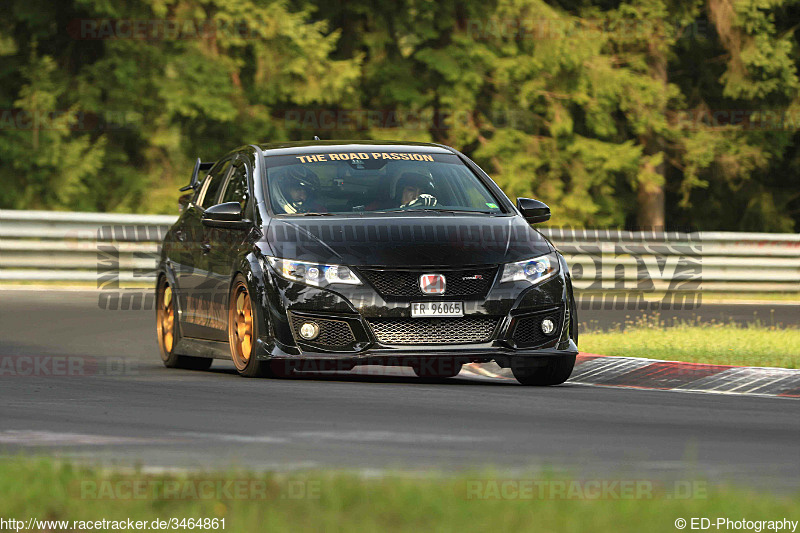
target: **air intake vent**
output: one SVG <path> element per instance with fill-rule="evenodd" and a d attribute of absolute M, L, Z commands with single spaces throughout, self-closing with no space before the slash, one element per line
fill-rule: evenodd
<path fill-rule="evenodd" d="M 296 339 L 305 343 L 323 348 L 330 349 L 341 348 L 346 347 L 356 341 L 348 323 L 344 321 L 292 315 L 292 328 Z M 312 322 L 318 325 L 320 329 L 318 336 L 314 339 L 310 341 L 304 340 L 300 335 L 300 327 L 307 322 Z"/>
<path fill-rule="evenodd" d="M 367 319 L 378 341 L 384 344 L 410 345 L 419 344 L 457 344 L 486 342 L 490 340 L 498 322 L 498 318 L 490 317 L 461 317 L 457 318 L 440 318 L 426 319 L 422 318 L 400 319 L 387 318 Z"/>
<path fill-rule="evenodd" d="M 513 341 L 517 347 L 535 347 L 556 339 L 560 337 L 561 329 L 561 311 L 550 311 L 518 319 L 514 330 Z M 556 326 L 551 335 L 546 335 L 542 330 L 541 324 L 544 319 L 550 319 Z"/>

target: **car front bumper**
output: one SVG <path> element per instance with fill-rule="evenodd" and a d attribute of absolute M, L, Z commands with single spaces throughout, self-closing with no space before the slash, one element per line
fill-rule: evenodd
<path fill-rule="evenodd" d="M 456 298 L 464 303 L 464 319 L 472 319 L 491 328 L 491 333 L 480 339 L 452 339 L 447 342 L 418 343 L 413 341 L 392 342 L 393 337 L 382 336 L 375 327 L 377 322 L 402 323 L 412 328 L 430 319 L 447 328 L 448 318 L 427 319 L 411 318 L 411 299 L 385 299 L 369 284 L 322 289 L 287 281 L 270 272 L 270 281 L 275 289 L 266 303 L 265 315 L 269 317 L 269 335 L 259 339 L 257 353 L 258 358 L 292 361 L 312 360 L 335 362 L 345 368 L 361 364 L 406 365 L 422 359 L 446 359 L 464 362 L 484 362 L 493 360 L 501 366 L 510 366 L 513 359 L 546 358 L 575 355 L 578 351 L 571 332 L 577 322 L 572 305 L 572 287 L 563 269 L 556 277 L 534 286 L 522 282 L 499 284 L 495 281 L 486 295 L 480 298 Z M 298 334 L 298 324 L 311 320 L 325 327 L 329 323 L 338 332 L 344 332 L 336 345 L 304 341 Z M 557 323 L 556 331 L 549 335 L 543 334 L 539 328 L 543 318 L 550 318 Z"/>

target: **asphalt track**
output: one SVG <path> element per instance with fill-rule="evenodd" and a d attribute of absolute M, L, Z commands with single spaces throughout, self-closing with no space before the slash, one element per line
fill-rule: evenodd
<path fill-rule="evenodd" d="M 47 366 L 29 376 L 0 371 L 0 454 L 41 453 L 107 464 L 158 467 L 212 468 L 230 466 L 286 470 L 301 468 L 342 467 L 368 472 L 392 469 L 417 472 L 471 470 L 491 465 L 510 476 L 550 469 L 585 478 L 684 480 L 700 478 L 783 491 L 800 490 L 800 401 L 597 387 L 570 384 L 549 388 L 526 388 L 511 382 L 478 377 L 458 377 L 439 384 L 422 383 L 407 370 L 374 368 L 359 372 L 309 376 L 287 380 L 259 380 L 238 378 L 229 362 L 216 361 L 210 372 L 165 370 L 158 359 L 152 310 L 114 311 L 99 309 L 97 292 L 0 291 L 0 361 L 31 357 L 43 362 L 66 358 L 77 371 L 51 376 Z M 771 317 L 770 308 L 786 323 L 797 323 L 797 309 L 789 306 L 703 306 L 699 314 L 716 317 Z M 583 310 L 581 319 L 608 325 L 620 314 L 611 312 Z"/>

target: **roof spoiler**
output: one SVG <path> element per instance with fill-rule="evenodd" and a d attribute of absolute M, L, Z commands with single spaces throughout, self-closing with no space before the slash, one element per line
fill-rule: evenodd
<path fill-rule="evenodd" d="M 180 192 L 184 192 L 192 190 L 196 190 L 199 186 L 198 176 L 200 171 L 207 171 L 211 169 L 215 163 L 213 162 L 201 162 L 200 158 L 197 158 L 194 168 L 190 183 L 184 187 L 180 188 Z"/>

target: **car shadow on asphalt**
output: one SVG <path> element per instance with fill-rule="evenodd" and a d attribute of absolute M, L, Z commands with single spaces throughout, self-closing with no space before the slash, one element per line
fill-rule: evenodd
<path fill-rule="evenodd" d="M 435 379 L 431 378 L 419 378 L 409 369 L 393 367 L 358 367 L 351 371 L 332 371 L 298 372 L 289 377 L 265 379 L 267 381 L 294 382 L 337 382 L 426 385 L 435 384 L 439 386 L 520 386 L 516 380 L 503 377 L 493 377 L 477 375 L 464 371 L 458 376 L 450 378 Z M 205 372 L 235 376 L 237 371 L 232 367 L 213 367 Z M 557 386 L 561 388 L 575 388 L 575 386 L 568 383 Z"/>

